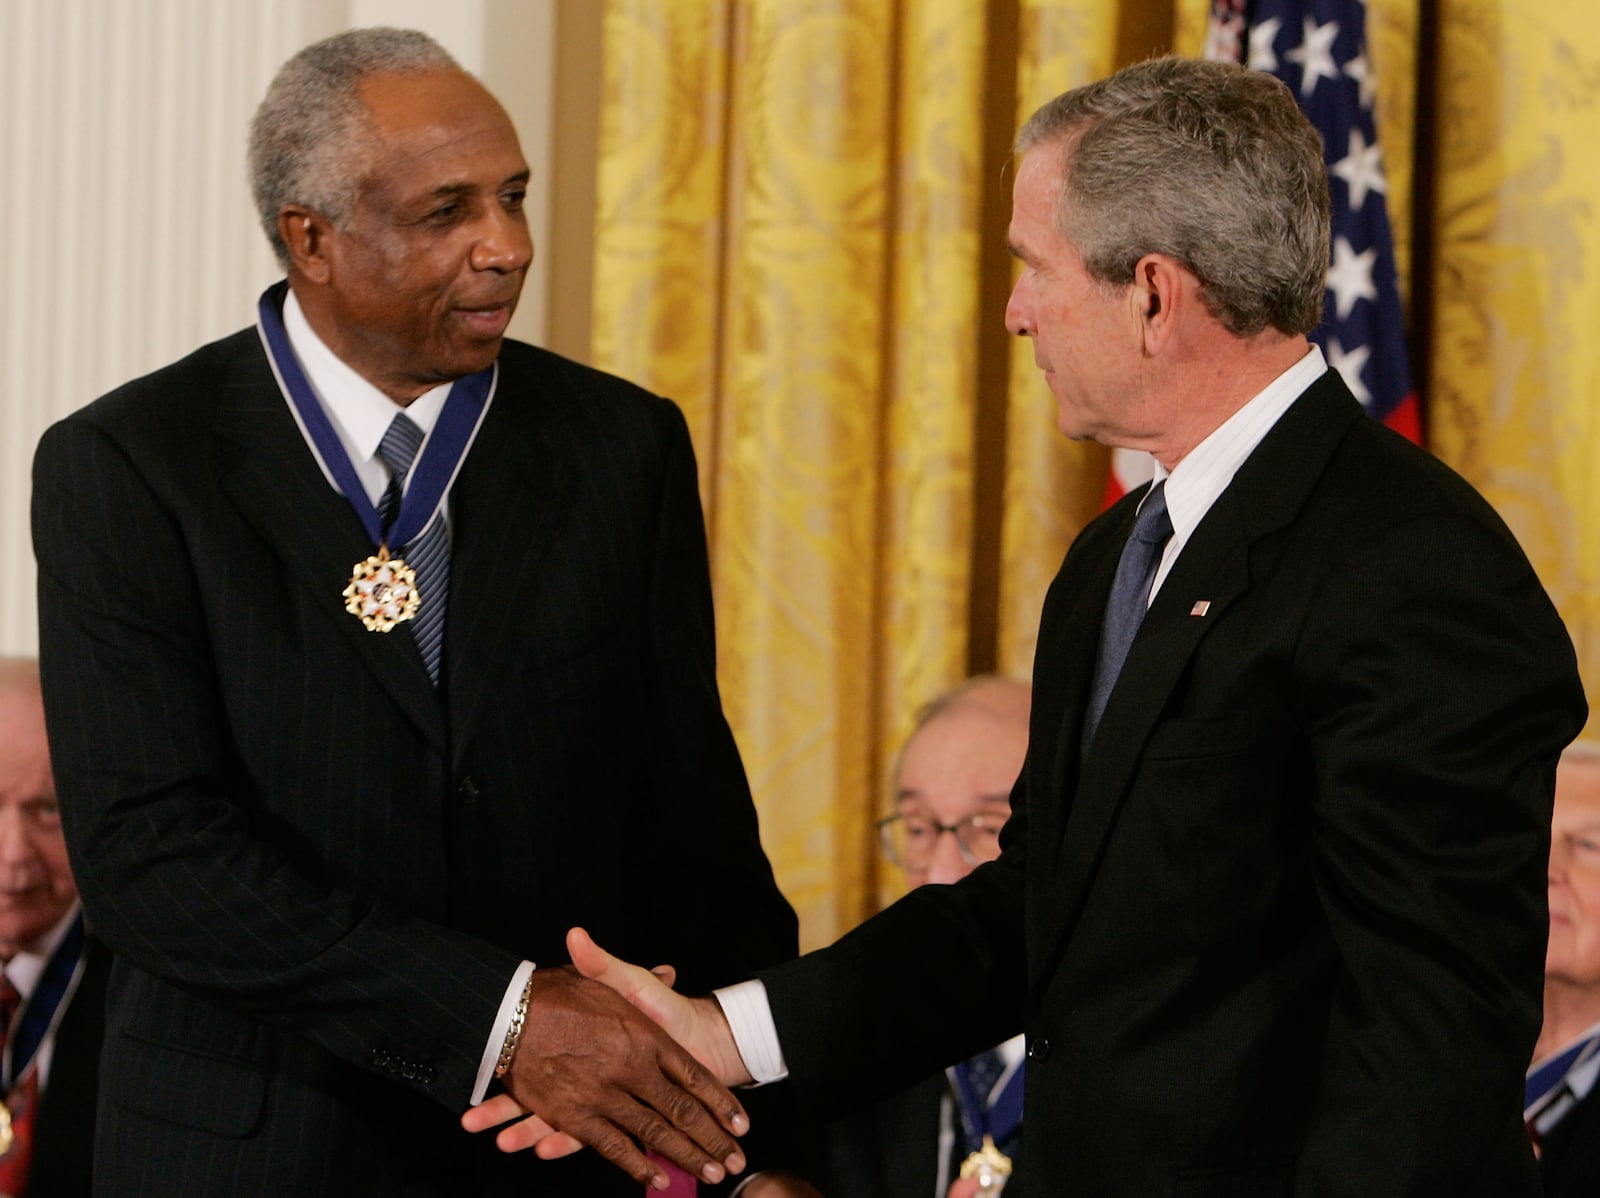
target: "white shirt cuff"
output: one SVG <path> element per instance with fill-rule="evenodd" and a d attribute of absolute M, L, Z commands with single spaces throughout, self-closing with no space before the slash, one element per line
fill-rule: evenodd
<path fill-rule="evenodd" d="M 487 1088 L 492 1079 L 509 1029 L 523 991 L 535 967 L 533 963 L 524 961 L 514 973 L 503 998 L 480 1064 L 470 1102 L 470 1106 L 476 1106 L 484 1100 Z"/>
<path fill-rule="evenodd" d="M 746 1069 L 757 1086 L 785 1079 L 788 1073 L 771 1012 L 769 1000 L 763 983 L 756 978 L 736 985 L 714 991 L 714 995 L 723 1011 Z"/>

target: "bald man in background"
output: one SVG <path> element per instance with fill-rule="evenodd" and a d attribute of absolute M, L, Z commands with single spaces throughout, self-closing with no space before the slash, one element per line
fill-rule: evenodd
<path fill-rule="evenodd" d="M 94 1133 L 96 1079 L 102 1032 L 108 956 L 86 933 L 60 824 L 50 765 L 36 662 L 0 657 L 0 968 L 0 1042 L 6 1046 L 0 1080 L 5 1111 L 0 1117 L 0 1194 L 26 1198 L 88 1198 Z"/>
<path fill-rule="evenodd" d="M 900 752 L 893 784 L 896 812 L 878 823 L 886 857 L 904 870 L 909 887 L 954 883 L 999 855 L 999 834 L 1010 814 L 1010 793 L 1026 755 L 1031 691 L 1027 684 L 991 674 L 970 678 L 926 704 L 918 713 L 915 726 Z M 1019 1035 L 824 1127 L 824 1172 L 818 1183 L 828 1198 L 943 1198 L 987 1132 L 1011 1161 L 1019 1157 L 1024 1038 Z M 1005 1198 L 1022 1198 L 1021 1178 L 1013 1174 L 1005 1185 Z"/>

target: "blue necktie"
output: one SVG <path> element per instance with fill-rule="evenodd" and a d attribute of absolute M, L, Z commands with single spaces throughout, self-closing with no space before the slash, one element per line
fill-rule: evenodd
<path fill-rule="evenodd" d="M 957 1065 L 956 1069 L 965 1074 L 972 1091 L 980 1100 L 986 1113 L 992 1101 L 994 1089 L 1005 1069 L 1004 1061 L 997 1049 L 988 1049 Z M 963 1135 L 966 1153 L 976 1152 L 981 1146 L 985 1127 L 966 1127 L 968 1120 L 963 1120 Z"/>
<path fill-rule="evenodd" d="M 1134 638 L 1146 614 L 1152 585 L 1165 543 L 1173 532 L 1166 505 L 1163 480 L 1155 484 L 1142 501 L 1131 533 L 1120 558 L 1104 617 L 1099 653 L 1085 722 L 1083 747 L 1087 751 Z"/>
<path fill-rule="evenodd" d="M 441 510 L 409 545 L 391 551 L 402 557 L 415 572 L 421 603 L 412 623 L 412 632 L 431 679 L 437 685 L 440 671 L 443 631 L 449 580 L 449 538 Z M 398 512 L 406 477 L 423 440 L 422 431 L 403 412 L 396 415 L 380 444 L 378 454 L 392 473 L 390 482 L 379 502 L 378 515 L 386 531 Z"/>

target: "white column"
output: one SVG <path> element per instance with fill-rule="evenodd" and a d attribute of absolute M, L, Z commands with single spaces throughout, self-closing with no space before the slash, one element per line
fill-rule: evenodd
<path fill-rule="evenodd" d="M 32 451 L 45 426 L 109 389 L 250 322 L 253 297 L 278 273 L 253 213 L 244 172 L 248 121 L 273 72 L 304 40 L 305 11 L 295 3 L 221 4 L 206 0 L 8 0 L 0 6 L 0 218 L 5 221 L 0 266 L 0 652 L 32 653 L 37 641 L 33 562 L 28 519 Z"/>

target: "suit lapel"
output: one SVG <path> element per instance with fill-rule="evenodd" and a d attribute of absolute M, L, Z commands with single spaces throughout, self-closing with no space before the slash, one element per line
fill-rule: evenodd
<path fill-rule="evenodd" d="M 313 597 L 313 606 L 339 627 L 352 652 L 439 752 L 445 751 L 443 712 L 409 631 L 403 628 L 384 634 L 369 632 L 344 609 L 341 593 L 355 563 L 372 553 L 363 528 L 345 498 L 328 484 L 290 414 L 259 344 L 253 345 L 235 362 L 217 418 L 216 432 L 241 450 L 223 484 L 245 521 L 270 545 L 287 570 Z"/>
<path fill-rule="evenodd" d="M 451 726 L 469 728 L 479 707 L 492 695 L 508 668 L 517 668 L 511 649 L 528 643 L 529 597 L 535 593 L 541 577 L 541 565 L 572 482 L 570 468 L 544 428 L 536 387 L 502 359 L 501 377 L 490 411 L 452 490 L 452 579 L 444 658 Z"/>
<path fill-rule="evenodd" d="M 1047 599 L 1041 618 L 1041 638 L 1036 657 L 1034 711 L 1040 723 L 1029 730 L 1032 745 L 1054 745 L 1054 753 L 1037 761 L 1043 778 L 1029 778 L 1029 791 L 1041 797 L 1029 805 L 1030 842 L 1047 850 L 1030 854 L 1030 860 L 1042 879 L 1052 869 L 1078 786 L 1083 721 L 1090 691 L 1103 616 L 1122 546 L 1131 530 L 1138 499 L 1132 496 L 1087 529 L 1070 552 Z"/>
<path fill-rule="evenodd" d="M 1346 428 L 1364 415 L 1336 373 L 1329 371 L 1294 403 L 1245 462 L 1196 529 L 1161 588 L 1137 634 L 1100 723 L 1094 744 L 1078 772 L 1083 708 L 1093 671 L 1101 611 L 1133 516 L 1129 512 L 1111 546 L 1100 546 L 1080 585 L 1085 597 L 1068 617 L 1093 624 L 1091 647 L 1083 656 L 1059 732 L 1052 794 L 1072 797 L 1043 805 L 1059 809 L 1059 838 L 1030 837 L 1030 851 L 1042 850 L 1046 859 L 1033 875 L 1031 928 L 1041 937 L 1031 957 L 1034 983 L 1047 971 L 1054 954 L 1044 950 L 1069 935 L 1152 733 L 1202 641 L 1252 585 L 1251 549 L 1264 535 L 1292 523 Z M 1073 636 L 1081 653 L 1081 631 Z M 1096 595 L 1100 606 L 1087 610 Z"/>

